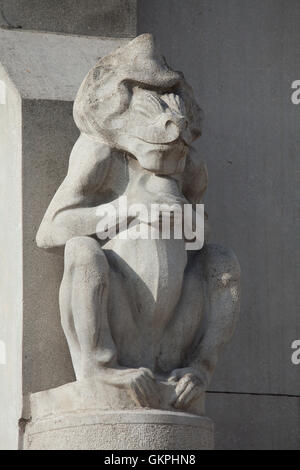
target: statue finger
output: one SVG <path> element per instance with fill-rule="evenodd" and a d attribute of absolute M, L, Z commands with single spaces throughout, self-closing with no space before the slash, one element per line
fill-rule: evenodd
<path fill-rule="evenodd" d="M 158 392 L 156 384 L 151 378 L 147 377 L 145 377 L 145 384 L 147 392 L 150 397 L 157 396 Z"/>
<path fill-rule="evenodd" d="M 189 383 L 184 390 L 177 399 L 174 405 L 175 408 L 180 408 L 184 406 L 186 406 L 190 399 L 189 396 L 196 388 L 194 384 L 193 383 Z"/>
<path fill-rule="evenodd" d="M 179 381 L 176 387 L 176 392 L 178 397 L 182 392 L 183 392 L 189 383 L 194 383 L 188 375 L 184 375 Z"/>
<path fill-rule="evenodd" d="M 146 374 L 144 375 L 150 378 L 150 379 L 155 380 L 154 374 L 153 373 L 150 369 L 141 367 L 139 370 L 143 371 Z"/>
<path fill-rule="evenodd" d="M 170 375 L 168 379 L 168 382 L 177 381 L 180 377 L 180 369 L 175 369 Z"/>
<path fill-rule="evenodd" d="M 176 387 L 174 397 L 172 404 L 174 405 L 183 392 L 184 392 L 188 385 L 188 382 L 185 381 L 183 382 L 180 380 Z"/>
<path fill-rule="evenodd" d="M 137 380 L 136 382 L 132 384 L 130 388 L 133 396 L 134 396 L 136 402 L 143 407 L 148 407 L 149 405 L 149 401 L 143 389 L 142 385 L 139 384 Z"/>

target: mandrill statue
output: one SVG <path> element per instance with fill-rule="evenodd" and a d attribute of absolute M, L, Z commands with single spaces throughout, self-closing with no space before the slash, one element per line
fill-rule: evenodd
<path fill-rule="evenodd" d="M 37 246 L 46 249 L 64 248 L 65 265 L 60 294 L 61 321 L 69 346 L 77 381 L 73 386 L 102 387 L 97 404 L 102 409 L 128 409 L 147 408 L 204 413 L 204 396 L 223 345 L 232 337 L 239 311 L 240 269 L 235 255 L 224 248 L 204 242 L 199 249 L 187 249 L 187 241 L 184 237 L 137 237 L 133 234 L 150 223 L 138 213 L 120 213 L 120 198 L 126 197 L 128 206 L 139 204 L 145 207 L 169 205 L 180 209 L 189 204 L 194 208 L 200 204 L 207 185 L 207 172 L 205 166 L 191 148 L 192 142 L 201 135 L 201 111 L 182 73 L 171 71 L 162 55 L 156 50 L 152 36 L 147 34 L 138 37 L 99 61 L 88 74 L 80 88 L 74 104 L 74 119 L 81 133 L 71 153 L 68 173 L 49 206 L 37 235 Z M 114 235 L 106 238 L 99 228 L 99 212 L 108 205 L 115 208 L 119 221 L 113 225 Z M 174 227 L 175 212 L 170 212 L 169 219 Z M 161 213 L 157 225 L 159 234 L 162 230 Z"/>

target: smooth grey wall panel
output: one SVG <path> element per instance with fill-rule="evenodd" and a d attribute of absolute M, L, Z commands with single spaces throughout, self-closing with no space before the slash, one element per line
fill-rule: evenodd
<path fill-rule="evenodd" d="M 69 157 L 72 147 L 78 136 L 78 131 L 72 119 L 72 102 L 48 100 L 23 100 L 23 107 L 23 206 L 23 244 L 24 248 L 23 263 L 23 282 L 24 288 L 23 309 L 24 313 L 23 340 L 23 393 L 35 392 L 55 387 L 74 380 L 73 368 L 67 344 L 62 330 L 58 302 L 59 288 L 63 273 L 63 257 L 37 248 L 35 241 L 36 234 L 47 207 L 67 171 Z"/>
<path fill-rule="evenodd" d="M 207 400 L 207 414 L 215 421 L 216 443 L 216 450 L 300 450 L 300 398 L 272 396 L 231 395 L 213 393 L 208 395 Z"/>

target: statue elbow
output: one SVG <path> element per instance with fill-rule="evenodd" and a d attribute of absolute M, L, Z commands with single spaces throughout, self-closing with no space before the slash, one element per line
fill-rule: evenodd
<path fill-rule="evenodd" d="M 51 243 L 50 241 L 51 237 L 49 236 L 49 232 L 46 230 L 44 230 L 43 223 L 42 225 L 39 229 L 36 236 L 36 243 L 38 247 L 39 248 L 44 249 L 48 250 L 47 249 L 51 248 Z"/>
<path fill-rule="evenodd" d="M 58 234 L 60 233 L 53 232 L 53 228 L 52 228 L 47 224 L 43 224 L 43 222 L 37 233 L 36 238 L 36 243 L 39 249 L 40 248 L 46 250 L 50 250 L 54 248 L 59 248 L 65 245 L 65 240 L 63 236 L 62 235 L 64 234 Z"/>

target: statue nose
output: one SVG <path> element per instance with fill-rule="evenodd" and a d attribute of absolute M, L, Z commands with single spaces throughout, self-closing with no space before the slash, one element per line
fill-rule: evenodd
<path fill-rule="evenodd" d="M 167 133 L 167 137 L 169 141 L 174 141 L 184 134 L 188 126 L 188 122 L 187 119 L 183 116 L 169 116 L 166 120 L 165 124 L 165 128 Z"/>

